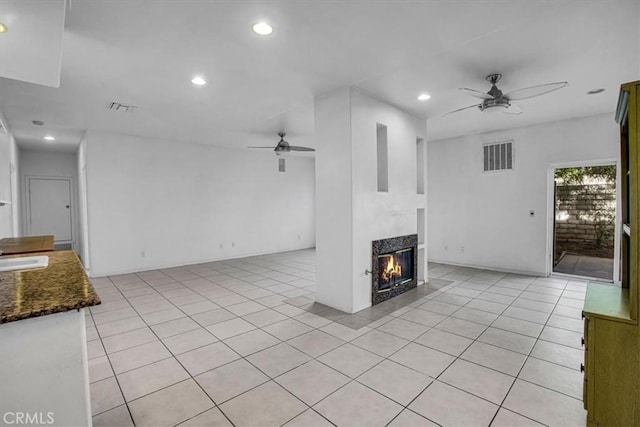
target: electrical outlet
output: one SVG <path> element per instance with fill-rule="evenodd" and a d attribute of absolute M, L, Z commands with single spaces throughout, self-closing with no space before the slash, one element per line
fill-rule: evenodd
<path fill-rule="evenodd" d="M 444 250 L 447 251 L 448 251 L 448 245 L 444 245 Z"/>
<path fill-rule="evenodd" d="M 146 253 L 144 250 L 140 252 L 140 256 L 141 258 L 145 258 L 146 254 Z"/>
<path fill-rule="evenodd" d="M 235 247 L 235 242 L 232 242 L 231 245 L 233 247 Z"/>
<path fill-rule="evenodd" d="M 223 247 L 223 243 L 220 243 L 219 247 L 222 249 Z"/>
<path fill-rule="evenodd" d="M 300 235 L 297 236 L 299 241 L 300 239 L 301 241 L 301 236 Z"/>
<path fill-rule="evenodd" d="M 460 246 L 459 251 L 461 252 L 459 253 L 464 253 L 465 248 L 464 246 Z"/>

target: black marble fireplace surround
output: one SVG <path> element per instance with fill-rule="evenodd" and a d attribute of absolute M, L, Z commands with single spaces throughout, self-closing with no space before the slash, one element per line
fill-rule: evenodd
<path fill-rule="evenodd" d="M 417 234 L 372 241 L 372 305 L 375 305 L 401 294 L 417 286 L 417 240 Z M 393 271 L 389 262 L 393 262 Z"/>

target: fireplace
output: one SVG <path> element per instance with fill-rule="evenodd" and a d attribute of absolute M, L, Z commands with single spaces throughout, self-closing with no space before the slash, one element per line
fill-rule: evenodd
<path fill-rule="evenodd" d="M 372 241 L 372 305 L 380 303 L 416 287 L 417 283 L 417 234 Z"/>

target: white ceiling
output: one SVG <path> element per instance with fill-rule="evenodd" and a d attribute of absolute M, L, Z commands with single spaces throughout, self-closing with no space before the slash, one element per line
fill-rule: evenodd
<path fill-rule="evenodd" d="M 58 88 L 60 80 L 60 67 L 62 52 L 62 43 L 66 9 L 64 0 L 31 1 L 13 0 L 1 0 L 0 5 L 0 20 L 8 30 L 0 39 L 0 76 L 11 78 Z M 25 48 L 26 43 L 36 48 Z"/>
<path fill-rule="evenodd" d="M 620 83 L 637 79 L 640 74 L 640 10 L 638 0 L 567 1 L 238 1 L 170 0 L 141 1 L 73 0 L 66 14 L 60 89 L 0 77 L 0 109 L 21 146 L 31 148 L 43 147 L 42 134 L 56 132 L 57 142 L 50 146 L 74 149 L 84 130 L 100 130 L 181 141 L 238 147 L 275 144 L 281 129 L 288 131 L 287 141 L 295 145 L 322 144 L 313 140 L 313 97 L 341 86 L 353 85 L 412 114 L 428 118 L 428 135 L 430 140 L 614 111 Z M 486 91 L 490 88 L 484 77 L 497 71 L 505 75 L 499 85 L 504 91 L 550 82 L 568 81 L 570 86 L 539 98 L 521 101 L 523 115 L 485 114 L 473 109 L 442 118 L 445 112 L 473 104 L 477 100 L 456 90 L 464 86 Z M 253 23 L 265 19 L 274 26 L 274 34 L 263 38 L 250 31 Z M 106 109 L 111 100 L 140 107 L 129 114 Z M 194 87 L 189 80 L 200 73 L 210 82 L 204 87 Z M 433 97 L 425 103 L 416 100 L 418 93 L 426 91 Z M 599 87 L 606 91 L 589 97 L 585 92 Z M 30 121 L 43 120 L 46 126 L 36 128 Z M 22 49 L 36 48 L 23 39 Z"/>

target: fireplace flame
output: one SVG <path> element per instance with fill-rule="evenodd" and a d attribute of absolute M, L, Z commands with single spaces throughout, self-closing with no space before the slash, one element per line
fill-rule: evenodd
<path fill-rule="evenodd" d="M 382 274 L 383 281 L 390 281 L 394 276 L 398 277 L 402 276 L 402 266 L 395 263 L 395 256 L 392 255 L 388 257 L 388 261 L 386 266 Z"/>

